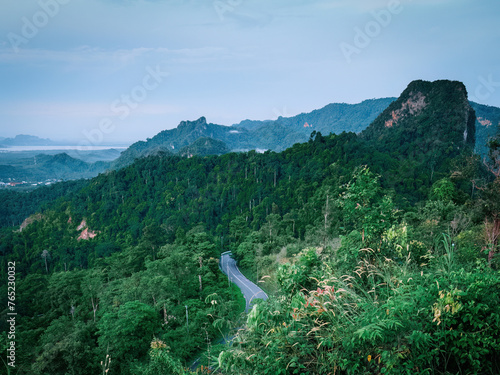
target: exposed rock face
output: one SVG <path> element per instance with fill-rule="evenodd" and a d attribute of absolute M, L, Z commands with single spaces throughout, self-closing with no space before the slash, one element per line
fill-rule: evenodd
<path fill-rule="evenodd" d="M 434 82 L 416 81 L 410 84 L 397 100 L 390 104 L 388 108 L 367 128 L 359 136 L 367 142 L 367 146 L 371 148 L 375 157 L 380 153 L 388 156 L 384 156 L 388 164 L 393 163 L 401 168 L 419 176 L 418 188 L 422 197 L 427 196 L 429 186 L 439 179 L 449 175 L 455 158 L 471 154 L 475 146 L 476 122 L 476 115 L 468 101 L 465 87 L 462 83 L 454 81 L 438 81 Z M 396 190 L 401 188 L 396 181 L 387 176 L 387 184 Z"/>
<path fill-rule="evenodd" d="M 391 127 L 397 124 L 400 119 L 408 115 L 414 115 L 418 114 L 425 108 L 426 104 L 425 99 L 427 98 L 420 92 L 410 92 L 410 98 L 402 104 L 401 108 L 391 111 L 391 118 L 385 122 L 385 127 Z"/>
<path fill-rule="evenodd" d="M 82 221 L 76 229 L 78 230 L 82 230 L 83 229 L 87 226 L 86 221 L 85 219 L 83 220 Z"/>
<path fill-rule="evenodd" d="M 433 82 L 421 81 L 411 82 L 399 98 L 395 101 L 366 129 L 361 134 L 362 138 L 369 140 L 376 140 L 379 145 L 383 147 L 391 145 L 391 147 L 417 142 L 419 149 L 425 153 L 436 151 L 436 147 L 449 147 L 453 144 L 452 148 L 460 149 L 467 145 L 474 147 L 476 114 L 468 102 L 466 89 L 462 82 L 441 80 Z"/>
<path fill-rule="evenodd" d="M 97 232 L 90 230 L 87 226 L 87 224 L 85 219 L 83 219 L 79 226 L 78 225 L 77 230 L 81 232 L 77 239 L 78 241 L 81 240 L 86 240 L 91 239 L 97 236 Z"/>
<path fill-rule="evenodd" d="M 490 120 L 482 118 L 483 117 L 478 117 L 477 120 L 481 125 L 488 127 L 492 125 L 492 122 Z"/>
<path fill-rule="evenodd" d="M 21 225 L 20 226 L 19 231 L 22 232 L 25 228 L 31 224 L 36 221 L 40 221 L 42 219 L 42 215 L 40 214 L 34 214 L 36 215 L 32 215 L 25 219 Z"/>
<path fill-rule="evenodd" d="M 97 233 L 94 232 L 89 230 L 88 228 L 85 228 L 80 234 L 77 240 L 87 240 L 93 238 L 97 236 Z"/>

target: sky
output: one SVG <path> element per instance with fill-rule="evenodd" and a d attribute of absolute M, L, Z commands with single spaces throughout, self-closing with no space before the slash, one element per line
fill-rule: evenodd
<path fill-rule="evenodd" d="M 0 137 L 28 134 L 60 141 L 98 146 L 117 143 L 127 144 L 152 137 L 160 131 L 176 127 L 180 121 L 197 119 L 204 115 L 212 124 L 231 125 L 246 119 L 263 120 L 309 112 L 331 103 L 358 103 L 366 99 L 398 96 L 412 80 L 452 79 L 462 81 L 466 86 L 471 100 L 500 108 L 500 1 L 494 0 L 152 0 L 0 0 Z"/>

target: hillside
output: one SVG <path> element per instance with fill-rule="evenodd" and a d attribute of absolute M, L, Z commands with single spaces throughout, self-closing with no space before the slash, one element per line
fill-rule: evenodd
<path fill-rule="evenodd" d="M 476 141 L 475 150 L 482 158 L 486 157 L 488 150 L 488 140 L 500 134 L 500 108 L 478 104 L 473 102 L 469 103 L 476 113 Z"/>
<path fill-rule="evenodd" d="M 455 81 L 437 81 L 433 82 L 421 81 L 411 82 L 398 99 L 390 104 L 372 124 L 362 132 L 362 138 L 369 140 L 376 140 L 378 147 L 390 149 L 394 149 L 395 143 L 411 145 L 418 145 L 424 153 L 436 151 L 435 146 L 441 147 L 444 142 L 449 142 L 456 145 L 459 149 L 463 146 L 468 145 L 473 147 L 475 143 L 475 113 L 468 101 L 466 88 L 462 83 Z"/>
<path fill-rule="evenodd" d="M 386 107 L 396 99 L 394 98 L 383 98 L 367 100 L 357 104 L 333 103 L 309 113 L 304 113 L 291 117 L 280 117 L 274 121 L 257 121 L 245 120 L 233 126 L 250 130 L 256 130 L 263 127 L 269 127 L 275 125 L 280 125 L 286 128 L 290 132 L 301 134 L 305 142 L 313 131 L 320 132 L 326 135 L 332 133 L 339 134 L 344 131 L 358 133 L 365 129 Z"/>
<path fill-rule="evenodd" d="M 180 156 L 184 156 L 191 157 L 195 155 L 200 156 L 217 155 L 221 155 L 229 152 L 230 150 L 224 142 L 207 137 L 201 137 L 191 144 L 182 148 L 178 153 Z"/>
<path fill-rule="evenodd" d="M 332 133 L 339 134 L 345 131 L 359 132 L 368 126 L 394 99 L 393 98 L 367 100 L 358 104 L 330 104 L 318 110 L 288 118 L 280 117 L 276 120 L 260 121 L 245 120 L 231 127 L 208 123 L 204 117 L 194 121 L 183 121 L 174 129 L 162 131 L 154 137 L 143 142 L 138 142 L 129 147 L 113 165 L 114 168 L 119 168 L 130 164 L 137 158 L 146 156 L 159 150 L 177 153 L 183 147 L 189 146 L 199 138 L 211 138 L 225 143 L 230 151 L 247 151 L 252 149 L 282 151 L 296 143 L 306 142 L 313 131 L 328 134 Z"/>
<path fill-rule="evenodd" d="M 10 161 L 10 165 L 0 165 L 0 181 L 29 181 L 33 182 L 49 180 L 64 180 L 85 178 L 89 178 L 93 177 L 109 168 L 110 162 L 99 161 L 90 163 L 72 157 L 65 153 L 60 153 L 54 155 L 38 154 L 28 159 L 17 159 Z"/>
<path fill-rule="evenodd" d="M 103 372 L 124 374 L 188 374 L 187 366 L 197 357 L 220 374 L 302 373 L 317 374 L 394 373 L 496 373 L 500 368 L 498 357 L 500 321 L 496 309 L 500 301 L 500 247 L 494 235 L 500 219 L 498 179 L 473 157 L 475 116 L 462 83 L 447 81 L 415 81 L 362 133 L 318 134 L 283 151 L 260 153 L 253 151 L 202 156 L 164 152 L 165 140 L 174 142 L 171 130 L 134 147 L 137 152 L 150 152 L 146 146 L 156 146 L 156 151 L 122 168 L 104 173 L 81 185 L 73 184 L 46 193 L 55 197 L 20 226 L 0 229 L 0 276 L 6 278 L 8 261 L 16 263 L 19 346 L 19 374 L 83 375 Z M 218 260 L 221 253 L 230 250 L 246 274 L 266 290 L 269 297 L 244 317 L 241 295 L 219 270 Z M 222 130 L 202 119 L 179 126 L 185 137 Z M 224 150 L 223 142 L 199 137 L 192 142 L 202 151 Z M 25 203 L 21 194 L 4 194 L 6 215 Z M 218 339 L 237 336 L 231 346 L 215 345 Z M 3 306 L 7 306 L 7 285 L 0 285 Z M 0 330 L 7 331 L 6 319 L 0 320 Z M 481 349 L 481 360 L 468 354 Z"/>
<path fill-rule="evenodd" d="M 184 147 L 191 145 L 200 138 L 210 138 L 225 143 L 229 151 L 267 150 L 282 151 L 296 143 L 307 142 L 312 132 L 318 132 L 325 135 L 346 132 L 360 133 L 368 127 L 397 98 L 384 98 L 367 100 L 357 104 L 334 103 L 308 113 L 304 113 L 291 117 L 280 117 L 276 120 L 259 121 L 255 120 L 244 120 L 229 127 L 210 123 L 203 117 L 195 121 L 183 121 L 174 129 L 162 131 L 152 138 L 145 141 L 137 142 L 124 152 L 113 164 L 113 168 L 119 168 L 128 165 L 138 158 L 153 154 L 158 151 L 176 153 Z M 482 157 L 486 156 L 487 150 L 486 142 L 489 137 L 499 134 L 500 130 L 496 125 L 500 123 L 500 108 L 485 106 L 470 102 L 471 106 L 478 113 L 476 123 L 477 133 L 475 149 Z M 429 119 L 430 123 L 436 119 Z"/>
<path fill-rule="evenodd" d="M 211 138 L 223 142 L 231 149 L 241 147 L 247 149 L 255 148 L 256 144 L 251 141 L 247 131 L 240 131 L 229 127 L 207 123 L 205 117 L 202 117 L 195 121 L 183 121 L 174 129 L 162 131 L 152 138 L 132 144 L 128 149 L 124 151 L 116 161 L 111 166 L 116 169 L 131 164 L 135 159 L 147 156 L 155 152 L 160 151 L 172 153 L 176 153 L 184 147 L 191 145 L 200 138 Z"/>

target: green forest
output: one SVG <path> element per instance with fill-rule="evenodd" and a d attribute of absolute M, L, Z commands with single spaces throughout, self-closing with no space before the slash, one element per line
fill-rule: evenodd
<path fill-rule="evenodd" d="M 279 152 L 233 152 L 217 156 L 157 154 L 139 159 L 123 169 L 111 170 L 87 181 L 67 182 L 28 193 L 1 192 L 0 245 L 2 280 L 7 280 L 8 264 L 16 263 L 16 368 L 0 363 L 5 373 L 37 375 L 118 374 L 129 375 L 211 373 L 231 374 L 500 374 L 500 139 L 490 139 L 489 158 L 482 160 L 473 152 L 475 113 L 468 104 L 465 87 L 455 82 L 441 81 L 432 84 L 416 81 L 360 135 L 348 133 L 324 135 L 313 131 L 308 141 Z M 240 292 L 219 269 L 219 255 L 230 250 L 244 273 L 264 288 L 271 298 L 257 303 L 247 316 L 244 312 L 245 302 Z M 6 319 L 2 319 L 2 353 L 8 350 Z M 7 284 L 1 283 L 2 309 L 7 306 Z M 386 126 L 396 112 L 400 118 L 397 126 Z M 422 107 L 408 105 L 425 96 Z"/>

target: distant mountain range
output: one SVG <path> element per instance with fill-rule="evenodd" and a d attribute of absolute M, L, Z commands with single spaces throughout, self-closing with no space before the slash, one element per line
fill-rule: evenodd
<path fill-rule="evenodd" d="M 174 129 L 162 131 L 151 139 L 134 143 L 112 164 L 115 169 L 131 164 L 136 158 L 147 156 L 159 152 L 179 153 L 181 149 L 194 143 L 200 138 L 211 138 L 223 142 L 225 147 L 218 143 L 214 149 L 204 148 L 203 155 L 216 154 L 229 151 L 270 150 L 278 152 L 290 147 L 296 143 L 306 142 L 313 131 L 320 132 L 324 134 L 335 133 L 341 133 L 345 131 L 359 132 L 366 128 L 395 98 L 370 99 L 358 104 L 330 104 L 318 110 L 287 118 L 281 117 L 275 120 L 259 121 L 246 120 L 231 126 L 226 126 L 207 123 L 205 116 L 195 121 L 183 121 Z"/>
<path fill-rule="evenodd" d="M 358 133 L 365 129 L 389 104 L 393 102 L 396 98 L 383 98 L 367 100 L 357 104 L 335 103 L 329 104 L 322 108 L 308 113 L 304 113 L 291 117 L 286 118 L 280 116 L 277 120 L 257 121 L 245 120 L 232 126 L 239 128 L 244 128 L 250 131 L 263 131 L 262 127 L 269 127 L 281 125 L 289 131 L 293 133 L 301 134 L 304 140 L 308 139 L 312 131 L 320 132 L 325 135 L 331 133 L 340 133 L 344 131 Z"/>
<path fill-rule="evenodd" d="M 110 164 L 101 162 L 95 165 L 88 163 L 86 167 L 76 166 L 73 158 L 67 159 L 60 157 L 59 163 L 67 162 L 76 171 L 84 172 L 82 176 L 89 177 L 103 171 L 107 167 L 118 169 L 131 164 L 138 158 L 161 153 L 171 153 L 189 157 L 195 155 L 220 155 L 231 151 L 270 150 L 278 152 L 288 148 L 297 143 L 307 142 L 314 131 L 326 135 L 332 133 L 353 132 L 359 134 L 375 122 L 380 115 L 394 106 L 397 98 L 368 99 L 357 104 L 334 103 L 308 113 L 304 113 L 291 117 L 280 117 L 275 120 L 256 121 L 252 120 L 245 120 L 231 126 L 226 126 L 208 123 L 204 116 L 194 121 L 182 121 L 176 128 L 163 131 L 145 141 L 136 142 L 120 154 L 118 158 Z M 484 157 L 488 151 L 487 143 L 489 138 L 500 133 L 500 108 L 469 102 L 470 106 L 475 112 L 475 141 L 474 146 L 477 153 Z M 19 135 L 14 138 L 0 138 L 0 145 L 9 146 L 37 146 L 58 145 L 53 140 L 27 135 Z M 79 173 L 62 172 L 63 168 L 58 171 L 65 176 L 73 176 Z M 398 117 L 397 113 L 391 110 L 389 115 Z M 11 167 L 8 172 L 13 172 Z"/>
<path fill-rule="evenodd" d="M 203 155 L 220 154 L 230 151 L 265 150 L 281 151 L 297 143 L 306 142 L 313 131 L 326 135 L 332 133 L 352 132 L 359 133 L 365 129 L 385 110 L 394 102 L 397 98 L 368 99 L 358 104 L 348 104 L 342 103 L 330 104 L 320 109 L 290 117 L 263 121 L 245 120 L 231 126 L 226 126 L 207 123 L 205 116 L 193 121 L 183 121 L 174 129 L 162 131 L 152 138 L 134 143 L 112 164 L 112 168 L 120 168 L 132 163 L 135 159 L 160 152 L 177 153 L 184 155 L 199 154 Z M 487 142 L 489 138 L 499 133 L 500 115 L 500 108 L 469 102 L 476 113 L 475 149 L 477 153 L 484 157 L 488 152 Z M 198 144 L 193 144 L 201 138 L 205 139 L 210 138 L 220 142 L 205 144 L 201 152 Z M 185 150 L 192 145 L 191 151 Z"/>

